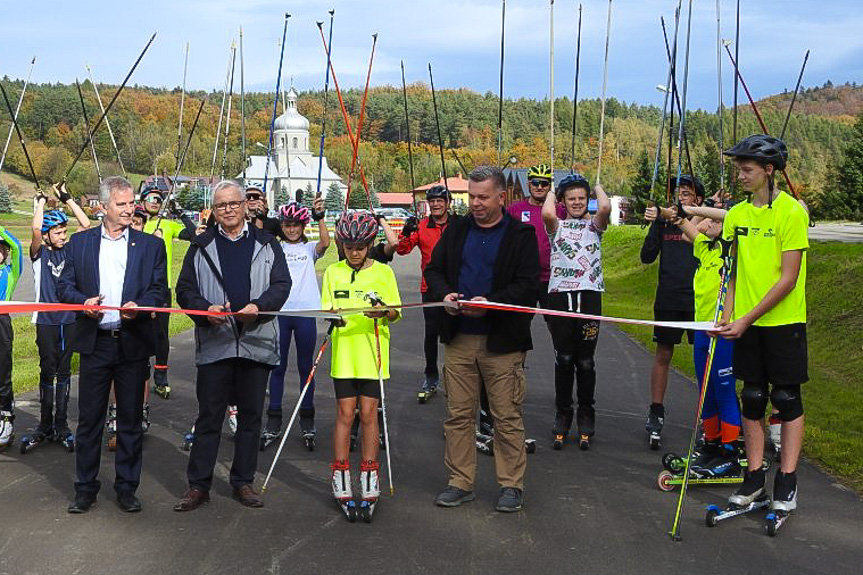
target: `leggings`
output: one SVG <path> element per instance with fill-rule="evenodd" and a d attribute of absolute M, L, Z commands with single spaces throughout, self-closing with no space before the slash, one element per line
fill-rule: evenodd
<path fill-rule="evenodd" d="M 427 376 L 437 377 L 439 375 L 438 362 L 438 350 L 439 328 L 443 311 L 441 308 L 423 308 L 423 312 L 425 328 L 424 337 L 424 345 L 425 365 L 424 374 Z M 423 303 L 434 301 L 426 291 L 422 296 Z"/>
<path fill-rule="evenodd" d="M 283 401 L 284 383 L 292 335 L 296 338 L 296 359 L 299 376 L 299 388 L 301 392 L 310 373 L 314 354 L 317 334 L 316 322 L 314 318 L 278 316 L 280 335 L 280 364 L 272 370 L 269 382 L 269 410 L 281 410 Z M 315 384 L 313 379 L 301 405 L 302 409 L 314 410 L 314 394 Z"/>
<path fill-rule="evenodd" d="M 735 386 L 735 378 L 732 367 L 734 344 L 731 340 L 717 338 L 712 366 L 702 412 L 702 418 L 706 439 L 713 441 L 720 440 L 724 443 L 732 443 L 738 439 L 741 427 L 741 416 Z M 695 335 L 693 351 L 696 374 L 700 386 L 704 379 L 704 374 L 711 338 L 704 332 L 698 331 Z"/>

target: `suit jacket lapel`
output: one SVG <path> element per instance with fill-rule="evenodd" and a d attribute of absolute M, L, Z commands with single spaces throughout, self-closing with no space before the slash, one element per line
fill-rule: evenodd
<path fill-rule="evenodd" d="M 88 237 L 89 243 L 88 249 L 85 250 L 85 254 L 92 254 L 92 262 L 89 266 L 92 271 L 92 281 L 95 288 L 94 293 L 101 293 L 99 266 L 99 262 L 101 239 L 102 228 L 101 225 L 93 228 Z"/>
<path fill-rule="evenodd" d="M 131 293 L 132 289 L 136 284 L 134 279 L 134 275 L 139 268 L 138 262 L 140 255 L 140 247 L 141 233 L 131 228 L 128 228 L 127 257 L 123 288 L 123 302 L 133 301 Z"/>

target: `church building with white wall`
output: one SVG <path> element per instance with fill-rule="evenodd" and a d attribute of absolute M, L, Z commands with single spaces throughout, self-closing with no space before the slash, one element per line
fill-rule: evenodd
<path fill-rule="evenodd" d="M 295 199 L 297 190 L 306 190 L 308 184 L 316 191 L 319 163 L 319 158 L 312 155 L 309 145 L 309 121 L 297 111 L 297 94 L 292 85 L 286 96 L 286 108 L 283 114 L 275 119 L 273 136 L 274 146 L 269 159 L 269 168 L 267 172 L 267 156 L 249 156 L 246 172 L 246 185 L 264 186 L 265 171 L 267 176 L 266 191 L 268 206 L 272 209 L 276 208 L 275 199 L 282 188 L 286 189 L 290 198 Z M 344 197 L 347 187 L 340 177 L 328 165 L 326 157 L 323 157 L 321 176 L 321 193 L 325 199 L 329 187 L 334 182 L 338 184 Z M 237 178 L 243 178 L 241 173 Z"/>

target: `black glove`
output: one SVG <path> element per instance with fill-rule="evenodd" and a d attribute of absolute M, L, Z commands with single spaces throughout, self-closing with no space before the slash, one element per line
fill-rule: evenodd
<path fill-rule="evenodd" d="M 378 213 L 375 213 L 374 216 L 375 220 L 377 221 L 379 225 L 384 221 L 386 221 L 386 217 L 382 214 Z"/>
<path fill-rule="evenodd" d="M 73 198 L 68 192 L 66 187 L 66 183 L 64 181 L 58 185 L 51 186 L 60 201 L 63 205 Z"/>
<path fill-rule="evenodd" d="M 401 233 L 402 237 L 408 237 L 419 229 L 418 224 L 418 219 L 414 216 L 410 216 L 405 222 L 402 228 Z"/>
<path fill-rule="evenodd" d="M 175 199 L 172 198 L 168 200 L 168 205 L 167 205 L 169 213 L 176 218 L 180 218 L 184 212 L 181 206 L 177 203 Z"/>
<path fill-rule="evenodd" d="M 313 207 L 311 211 L 311 216 L 314 221 L 318 222 L 324 219 L 325 215 L 325 211 L 316 211 Z"/>

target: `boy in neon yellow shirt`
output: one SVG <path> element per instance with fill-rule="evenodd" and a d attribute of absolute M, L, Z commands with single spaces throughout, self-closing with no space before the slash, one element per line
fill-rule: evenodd
<path fill-rule="evenodd" d="M 723 153 L 734 158 L 738 168 L 738 178 L 751 200 L 735 205 L 724 219 L 723 237 L 736 243 L 736 270 L 729 283 L 726 309 L 716 335 L 735 340 L 734 369 L 737 378 L 745 382 L 741 394 L 744 433 L 748 462 L 761 462 L 763 457 L 764 437 L 763 419 L 768 399 L 777 410 L 782 421 L 783 454 L 780 469 L 775 476 L 768 530 L 772 534 L 790 512 L 796 508 L 796 472 L 804 431 L 804 422 L 801 384 L 808 380 L 805 289 L 808 242 L 808 216 L 804 208 L 790 196 L 774 187 L 774 172 L 785 169 L 788 153 L 783 141 L 764 135 L 753 135 Z M 753 464 L 747 472 L 742 485 L 728 500 L 733 506 L 745 507 L 765 497 L 765 470 Z"/>
<path fill-rule="evenodd" d="M 365 521 L 369 521 L 380 493 L 378 475 L 379 429 L 377 415 L 381 394 L 379 376 L 389 379 L 389 324 L 401 318 L 398 310 L 372 311 L 381 301 L 388 305 L 397 305 L 401 303 L 395 276 L 391 268 L 369 258 L 369 249 L 377 234 L 378 223 L 369 212 L 355 212 L 341 216 L 336 228 L 336 237 L 343 246 L 346 259 L 328 266 L 323 276 L 321 303 L 323 309 L 344 309 L 370 307 L 366 313 L 346 316 L 337 327 L 332 336 L 331 374 L 338 403 L 338 410 L 334 434 L 334 455 L 332 483 L 334 496 L 350 521 L 356 520 L 357 508 L 353 498 L 348 459 L 350 431 L 358 405 L 362 429 L 361 498 L 360 511 Z M 378 303 L 370 303 L 369 299 L 379 299 Z M 380 353 L 380 367 L 378 363 L 378 346 Z M 376 321 L 378 337 L 374 334 Z"/>

